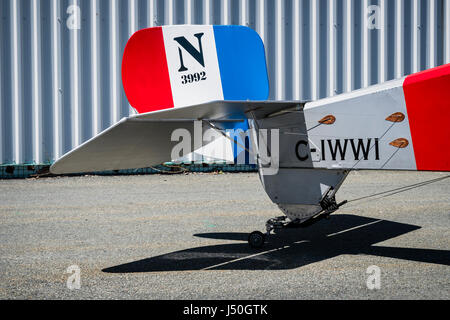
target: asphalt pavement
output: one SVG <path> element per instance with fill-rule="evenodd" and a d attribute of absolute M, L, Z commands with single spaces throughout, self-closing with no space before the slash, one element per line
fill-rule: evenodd
<path fill-rule="evenodd" d="M 447 177 L 447 173 L 362 171 L 351 173 L 337 195 L 337 201 L 356 199 L 390 190 L 394 191 L 348 203 L 329 218 L 307 228 L 285 230 L 271 237 L 261 250 L 251 249 L 247 243 L 248 232 L 264 229 L 265 220 L 282 214 L 265 194 L 256 173 L 105 176 L 60 177 L 18 180 L 0 180 L 0 299 L 450 299 L 450 179 L 437 179 Z M 414 185 L 405 191 L 395 189 L 409 185 Z"/>

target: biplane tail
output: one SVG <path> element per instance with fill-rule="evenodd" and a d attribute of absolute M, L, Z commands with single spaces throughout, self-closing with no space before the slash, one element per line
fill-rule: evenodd
<path fill-rule="evenodd" d="M 122 80 L 125 93 L 130 104 L 139 114 L 122 120 L 63 156 L 50 167 L 51 172 L 59 174 L 66 173 L 100 171 L 143 167 L 173 160 L 170 151 L 176 143 L 170 140 L 175 129 L 183 129 L 194 135 L 194 121 L 200 119 L 220 120 L 220 129 L 246 131 L 248 127 L 247 119 L 240 108 L 230 108 L 228 104 L 204 106 L 212 101 L 266 101 L 269 94 L 269 87 L 264 46 L 258 34 L 250 28 L 239 26 L 211 26 L 187 25 L 185 26 L 166 26 L 149 28 L 137 31 L 127 42 L 122 59 Z M 221 135 L 208 144 L 208 148 L 199 147 L 198 143 L 192 143 L 189 149 L 193 151 L 190 155 L 183 154 L 185 159 L 211 158 L 206 149 L 225 149 L 220 158 L 211 159 L 232 161 L 244 150 L 240 146 L 245 143 L 236 136 L 238 147 Z"/>
<path fill-rule="evenodd" d="M 124 91 L 131 105 L 139 113 L 178 108 L 214 101 L 256 101 L 263 101 L 268 98 L 269 89 L 264 46 L 258 34 L 250 28 L 239 26 L 194 26 L 165 26 L 144 29 L 136 32 L 128 41 L 123 54 L 122 73 Z M 221 136 L 211 143 L 180 159 L 186 160 L 224 160 L 233 162 L 244 150 L 241 146 L 244 141 L 237 136 L 238 145 L 234 145 L 228 140 Z M 248 121 L 222 123 L 222 127 L 228 130 L 248 130 Z M 219 159 L 212 156 L 210 150 L 225 149 Z M 244 118 L 241 116 L 235 115 L 230 118 Z"/>
<path fill-rule="evenodd" d="M 183 129 L 193 136 L 196 134 L 195 121 L 202 120 L 202 127 L 221 129 L 248 129 L 247 120 L 252 120 L 256 129 L 279 129 L 279 156 L 277 160 L 280 171 L 286 169 L 356 170 L 360 169 L 427 170 L 450 171 L 450 138 L 448 124 L 450 117 L 450 65 L 446 65 L 388 82 L 321 100 L 309 102 L 296 101 L 284 102 L 267 101 L 269 89 L 264 46 L 258 34 L 249 28 L 240 26 L 200 26 L 188 25 L 155 27 L 138 31 L 129 39 L 124 52 L 122 66 L 123 87 L 130 104 L 140 113 L 122 120 L 58 159 L 49 169 L 56 174 L 139 168 L 173 160 L 171 151 L 178 142 L 173 136 L 175 129 Z M 198 150 L 199 144 L 192 141 L 190 150 Z M 220 143 L 231 143 L 224 138 Z"/>

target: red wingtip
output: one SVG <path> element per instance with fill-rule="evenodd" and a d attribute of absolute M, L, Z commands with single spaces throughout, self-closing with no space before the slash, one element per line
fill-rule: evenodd
<path fill-rule="evenodd" d="M 415 156 L 417 169 L 422 170 L 450 171 L 450 133 L 448 119 L 450 119 L 450 64 L 446 64 L 438 67 L 420 72 L 406 77 L 403 87 Z"/>

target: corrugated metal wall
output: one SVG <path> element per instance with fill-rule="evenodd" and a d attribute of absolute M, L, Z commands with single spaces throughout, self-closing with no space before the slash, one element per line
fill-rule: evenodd
<path fill-rule="evenodd" d="M 147 27 L 172 24 L 242 24 L 255 29 L 263 39 L 266 47 L 272 99 L 316 99 L 345 92 L 450 62 L 450 0 L 227 0 L 221 1 L 197 0 L 0 0 L 1 23 L 0 28 L 0 164 L 48 163 L 132 112 L 123 91 L 120 73 L 121 56 L 127 40 L 134 31 Z"/>

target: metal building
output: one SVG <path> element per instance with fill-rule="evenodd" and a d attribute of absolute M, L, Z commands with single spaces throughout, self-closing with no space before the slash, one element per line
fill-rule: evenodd
<path fill-rule="evenodd" d="M 312 100 L 349 91 L 450 62 L 450 0 L 173 0 L 0 0 L 0 165 L 47 164 L 107 127 L 133 112 L 124 94 L 121 82 L 121 57 L 127 40 L 134 31 L 146 27 L 175 24 L 235 24 L 246 25 L 256 30 L 265 43 L 271 89 L 270 100 Z"/>

